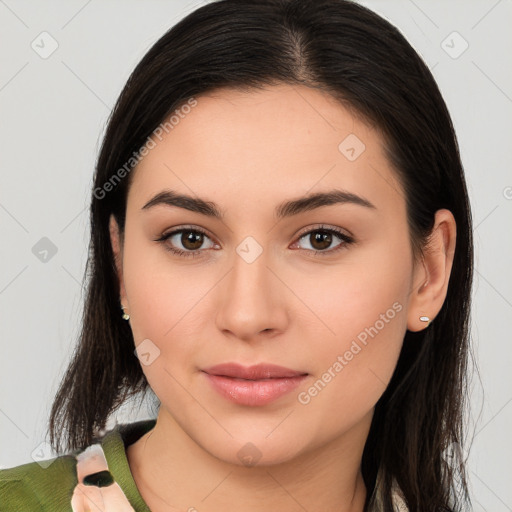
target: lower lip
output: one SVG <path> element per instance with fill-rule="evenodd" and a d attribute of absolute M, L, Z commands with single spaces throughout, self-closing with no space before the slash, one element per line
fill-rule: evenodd
<path fill-rule="evenodd" d="M 265 405 L 274 401 L 297 388 L 308 375 L 303 375 L 295 377 L 265 379 L 257 380 L 247 380 L 209 374 L 205 374 L 214 389 L 227 399 L 240 405 L 255 406 L 260 406 Z"/>

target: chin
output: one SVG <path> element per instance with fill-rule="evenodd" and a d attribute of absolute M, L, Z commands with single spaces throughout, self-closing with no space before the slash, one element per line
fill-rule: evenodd
<path fill-rule="evenodd" d="M 233 438 L 226 439 L 225 435 L 221 440 L 210 437 L 203 440 L 195 440 L 200 446 L 214 457 L 226 463 L 250 468 L 254 467 L 271 466 L 286 463 L 303 454 L 311 448 L 311 444 L 297 435 L 297 429 L 293 433 L 283 430 L 279 436 L 275 432 L 268 436 L 267 431 L 252 432 L 252 435 L 247 432 L 253 430 L 248 428 L 246 432 L 233 432 Z"/>

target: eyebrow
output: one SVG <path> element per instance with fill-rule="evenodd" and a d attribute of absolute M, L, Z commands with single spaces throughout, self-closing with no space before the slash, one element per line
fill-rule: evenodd
<path fill-rule="evenodd" d="M 370 201 L 360 196 L 350 192 L 336 189 L 330 191 L 310 194 L 300 198 L 286 201 L 278 205 L 275 210 L 275 214 L 278 219 L 294 216 L 304 212 L 308 212 L 321 207 L 337 204 L 353 204 L 372 209 L 377 209 Z M 158 205 L 178 207 L 210 217 L 221 220 L 224 216 L 216 203 L 207 200 L 178 193 L 171 190 L 165 190 L 157 194 L 142 207 L 142 210 L 147 210 Z"/>

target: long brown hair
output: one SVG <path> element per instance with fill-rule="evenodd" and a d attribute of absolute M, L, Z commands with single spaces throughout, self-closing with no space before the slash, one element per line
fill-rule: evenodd
<path fill-rule="evenodd" d="M 373 510 L 377 502 L 383 512 L 392 512 L 392 483 L 397 482 L 411 511 L 466 510 L 465 503 L 469 502 L 462 452 L 464 440 L 463 420 L 467 394 L 466 374 L 468 361 L 470 297 L 473 272 L 473 250 L 470 206 L 456 136 L 447 108 L 431 72 L 400 32 L 391 24 L 368 9 L 346 0 L 220 0 L 208 4 L 189 14 L 160 38 L 134 69 L 112 112 L 97 162 L 91 201 L 91 242 L 86 271 L 87 289 L 80 339 L 54 401 L 49 420 L 50 441 L 57 451 L 86 447 L 105 426 L 110 415 L 131 396 L 147 392 L 149 387 L 134 351 L 134 342 L 129 325 L 120 317 L 119 288 L 109 236 L 109 217 L 113 214 L 123 232 L 127 194 L 133 174 L 133 156 L 157 126 L 193 97 L 223 86 L 247 90 L 280 83 L 305 85 L 325 90 L 381 131 L 386 141 L 388 156 L 405 190 L 411 245 L 422 248 L 433 226 L 435 212 L 443 207 L 453 212 L 457 225 L 457 241 L 446 301 L 432 324 L 420 333 L 406 332 L 403 348 L 389 386 L 377 404 L 362 460 L 362 472 L 368 492 L 366 510 Z"/>

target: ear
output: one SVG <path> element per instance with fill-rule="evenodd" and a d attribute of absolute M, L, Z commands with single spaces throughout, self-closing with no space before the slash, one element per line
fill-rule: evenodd
<path fill-rule="evenodd" d="M 416 263 L 413 280 L 413 288 L 411 292 L 409 303 L 407 329 L 411 331 L 416 332 L 426 328 L 438 314 L 446 298 L 456 245 L 456 223 L 452 213 L 446 209 L 441 209 L 436 212 L 434 226 L 425 248 L 422 260 Z M 423 315 L 430 319 L 429 323 L 419 320 Z"/>
<path fill-rule="evenodd" d="M 119 227 L 114 215 L 111 215 L 109 225 L 111 243 L 119 282 L 120 290 L 120 301 L 123 306 L 127 307 L 126 293 L 124 285 L 123 274 L 123 268 L 122 264 L 123 258 L 123 242 Z"/>

